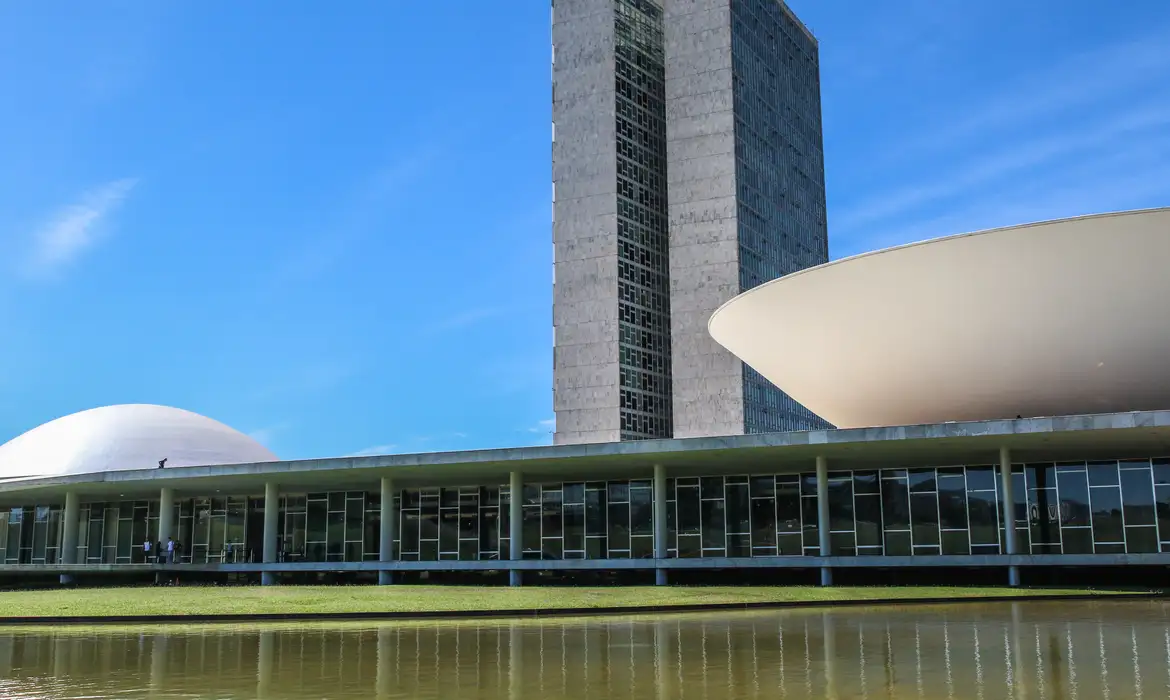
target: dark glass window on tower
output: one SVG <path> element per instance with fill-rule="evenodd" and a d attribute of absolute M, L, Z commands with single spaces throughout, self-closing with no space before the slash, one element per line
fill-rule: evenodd
<path fill-rule="evenodd" d="M 622 440 L 672 437 L 672 425 L 667 215 L 663 22 L 662 9 L 648 0 L 617 0 L 615 7 L 615 86 L 617 147 L 618 279 L 620 385 L 620 431 Z"/>
<path fill-rule="evenodd" d="M 827 262 L 828 256 L 817 45 L 787 14 L 785 6 L 775 0 L 739 0 L 731 3 L 733 95 L 735 118 L 737 205 L 741 292 L 799 270 Z M 744 366 L 745 432 L 750 433 L 828 428 L 829 424 L 776 388 L 760 374 Z"/>

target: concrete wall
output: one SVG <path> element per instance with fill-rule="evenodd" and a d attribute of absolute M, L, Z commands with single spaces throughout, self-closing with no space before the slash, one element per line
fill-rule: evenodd
<path fill-rule="evenodd" d="M 706 325 L 713 310 L 740 292 L 739 253 L 736 207 L 734 110 L 732 87 L 730 0 L 670 0 L 665 6 L 666 94 L 672 332 L 674 437 L 688 437 L 738 434 L 744 433 L 743 364 L 710 337 Z"/>
<path fill-rule="evenodd" d="M 553 311 L 554 339 L 554 408 L 556 415 L 555 444 L 617 441 L 619 437 L 619 378 L 617 276 L 616 148 L 614 60 L 614 10 L 612 0 L 557 0 L 553 13 L 552 38 L 554 48 L 553 89 L 554 276 Z"/>

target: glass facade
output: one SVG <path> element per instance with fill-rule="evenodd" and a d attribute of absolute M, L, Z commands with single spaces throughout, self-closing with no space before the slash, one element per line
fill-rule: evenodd
<path fill-rule="evenodd" d="M 981 465 L 828 472 L 829 523 L 819 523 L 815 472 L 667 478 L 667 556 L 684 558 L 819 555 L 819 527 L 829 527 L 831 554 L 839 556 L 916 556 L 1006 554 L 1005 512 L 1015 519 L 1018 554 L 1098 554 L 1170 552 L 1170 458 L 1019 464 L 1013 466 L 1013 502 L 1006 510 L 997 466 Z M 653 558 L 653 488 L 650 479 L 525 484 L 522 496 L 523 558 L 536 560 Z M 393 559 L 420 561 L 509 559 L 511 495 L 507 486 L 405 489 L 394 495 L 399 521 Z M 375 561 L 379 558 L 380 494 L 360 491 L 282 495 L 278 547 L 280 561 L 345 562 Z M 244 496 L 181 499 L 173 503 L 180 563 L 260 562 L 264 499 Z M 82 504 L 79 511 L 78 563 L 126 564 L 144 562 L 143 541 L 158 539 L 158 503 L 156 499 Z M 41 505 L 0 511 L 0 562 L 7 564 L 54 564 L 60 560 L 61 506 Z"/>
<path fill-rule="evenodd" d="M 616 123 L 619 351 L 620 377 L 620 436 L 622 440 L 669 438 L 673 435 L 670 344 L 669 265 L 666 177 L 665 84 L 662 8 L 648 0 L 615 0 L 615 101 Z"/>
<path fill-rule="evenodd" d="M 737 209 L 741 293 L 792 272 L 827 262 L 828 252 L 818 56 L 817 44 L 777 0 L 741 0 L 730 3 L 732 46 L 731 50 L 735 128 Z M 745 365 L 744 374 L 745 433 L 754 433 L 828 428 L 828 424 Z"/>

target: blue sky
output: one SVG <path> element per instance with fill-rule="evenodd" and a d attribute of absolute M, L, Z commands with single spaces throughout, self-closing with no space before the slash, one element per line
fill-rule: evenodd
<path fill-rule="evenodd" d="M 0 5 L 0 442 L 51 418 L 99 405 L 142 401 L 185 407 L 252 433 L 284 458 L 537 444 L 551 439 L 550 51 L 548 2 L 311 2 L 83 3 L 50 0 Z M 1110 5 L 1082 1 L 792 0 L 821 43 L 831 256 L 835 257 L 960 231 L 1105 210 L 1170 205 L 1170 2 L 1136 0 Z"/>

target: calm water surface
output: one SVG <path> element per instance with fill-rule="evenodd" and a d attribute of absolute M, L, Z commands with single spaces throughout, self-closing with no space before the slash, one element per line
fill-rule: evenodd
<path fill-rule="evenodd" d="M 30 630 L 0 630 L 0 698 L 530 698 L 648 698 L 661 699 L 802 698 L 1093 700 L 1161 699 L 1170 697 L 1170 602 L 1131 602 L 966 604 L 962 605 L 547 621 L 354 625 L 180 626 Z"/>

